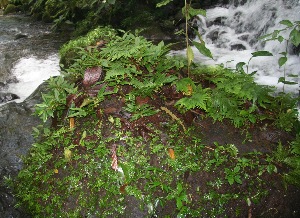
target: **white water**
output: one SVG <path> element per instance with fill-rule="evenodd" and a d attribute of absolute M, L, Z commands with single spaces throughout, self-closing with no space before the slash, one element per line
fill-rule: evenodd
<path fill-rule="evenodd" d="M 26 57 L 20 59 L 14 66 L 12 70 L 13 74 L 19 82 L 10 84 L 7 91 L 17 95 L 21 98 L 14 101 L 21 102 L 25 100 L 30 94 L 32 94 L 37 87 L 46 80 L 52 76 L 56 76 L 60 74 L 59 69 L 60 71 L 59 64 L 59 58 L 57 54 L 52 54 L 44 59 L 40 59 L 34 56 Z"/>
<path fill-rule="evenodd" d="M 251 60 L 249 67 L 249 73 L 257 70 L 256 79 L 257 83 L 277 87 L 281 92 L 283 84 L 278 82 L 278 78 L 284 76 L 284 67 L 279 68 L 278 63 L 279 53 L 285 51 L 285 43 L 280 44 L 278 41 L 269 41 L 265 43 L 256 39 L 261 36 L 272 32 L 277 29 L 285 28 L 285 26 L 278 23 L 282 20 L 300 21 L 300 1 L 296 0 L 249 0 L 243 5 L 235 6 L 231 4 L 227 6 L 208 9 L 206 18 L 199 16 L 198 24 L 200 33 L 205 41 L 207 46 L 213 54 L 214 60 L 209 59 L 200 54 L 197 49 L 193 48 L 195 56 L 195 61 L 210 65 L 223 64 L 227 67 L 234 69 L 238 62 L 243 62 L 247 63 L 251 57 L 251 53 L 260 50 L 266 50 L 273 53 L 274 57 L 256 57 Z M 289 54 L 285 69 L 287 74 L 291 74 L 300 75 L 300 60 L 299 56 Z M 285 90 L 296 94 L 299 90 L 299 85 L 285 85 Z M 244 46 L 244 50 L 231 50 L 234 45 Z M 174 51 L 171 53 L 185 55 L 186 50 Z M 291 81 L 298 82 L 299 76 L 296 78 L 287 78 Z M 288 38 L 289 31 L 283 37 Z M 217 18 L 219 22 L 215 22 Z"/>

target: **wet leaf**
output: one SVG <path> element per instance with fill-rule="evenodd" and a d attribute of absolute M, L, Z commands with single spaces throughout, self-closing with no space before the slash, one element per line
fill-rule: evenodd
<path fill-rule="evenodd" d="M 173 161 L 176 157 L 175 156 L 175 153 L 173 149 L 171 148 L 169 148 L 168 151 L 170 157 Z"/>
<path fill-rule="evenodd" d="M 93 67 L 91 68 L 87 68 L 85 72 L 83 82 L 83 86 L 87 88 L 88 87 L 92 86 L 93 85 L 101 78 L 102 72 L 102 68 L 100 67 Z"/>

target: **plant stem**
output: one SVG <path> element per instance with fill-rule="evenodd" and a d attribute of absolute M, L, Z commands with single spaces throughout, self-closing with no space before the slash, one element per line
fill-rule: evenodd
<path fill-rule="evenodd" d="M 187 0 L 185 0 L 185 30 L 186 46 L 187 50 L 189 45 L 188 30 L 188 11 L 187 4 Z M 188 61 L 187 70 L 188 76 L 189 78 L 190 71 L 190 67 L 189 60 L 187 60 Z"/>

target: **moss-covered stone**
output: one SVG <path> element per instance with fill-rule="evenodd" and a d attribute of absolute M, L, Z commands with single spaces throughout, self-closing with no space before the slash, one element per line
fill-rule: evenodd
<path fill-rule="evenodd" d="M 19 12 L 19 8 L 16 6 L 12 4 L 8 4 L 4 11 L 4 15 L 17 12 L 18 10 Z"/>

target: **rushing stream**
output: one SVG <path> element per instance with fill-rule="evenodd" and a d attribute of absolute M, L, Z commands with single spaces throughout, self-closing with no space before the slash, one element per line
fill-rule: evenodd
<path fill-rule="evenodd" d="M 259 37 L 272 32 L 277 29 L 284 29 L 284 25 L 279 24 L 280 20 L 300 21 L 300 0 L 231 0 L 231 4 L 220 7 L 215 7 L 207 10 L 207 14 L 206 18 L 200 16 L 198 21 L 199 31 L 207 45 L 213 54 L 214 60 L 206 58 L 197 51 L 197 49 L 193 48 L 195 55 L 195 60 L 210 65 L 219 64 L 223 64 L 227 67 L 234 68 L 238 62 L 243 62 L 248 63 L 252 52 L 260 50 L 265 50 L 273 53 L 274 57 L 257 57 L 252 59 L 249 65 L 249 72 L 257 71 L 256 77 L 256 81 L 261 84 L 276 86 L 281 92 L 283 83 L 278 83 L 278 78 L 284 75 L 284 70 L 289 74 L 300 75 L 300 57 L 294 54 L 299 52 L 299 48 L 294 48 L 290 45 L 288 50 L 289 54 L 285 69 L 284 67 L 279 68 L 278 63 L 279 53 L 285 51 L 286 42 L 280 43 L 277 41 L 271 41 L 265 42 L 262 40 L 258 40 Z M 286 85 L 284 90 L 298 94 L 299 85 Z M 181 54 L 185 55 L 185 50 L 181 51 L 173 51 L 174 54 Z M 291 81 L 298 82 L 299 76 L 296 78 L 287 78 Z M 289 38 L 286 33 L 284 37 Z"/>
<path fill-rule="evenodd" d="M 18 96 L 17 102 L 21 102 L 33 92 L 37 87 L 40 84 L 51 76 L 59 75 L 59 59 L 57 54 L 59 48 L 67 39 L 51 32 L 51 26 L 44 23 L 33 21 L 30 17 L 18 16 L 0 16 L 0 92 L 2 96 L 6 93 L 12 93 Z"/>

